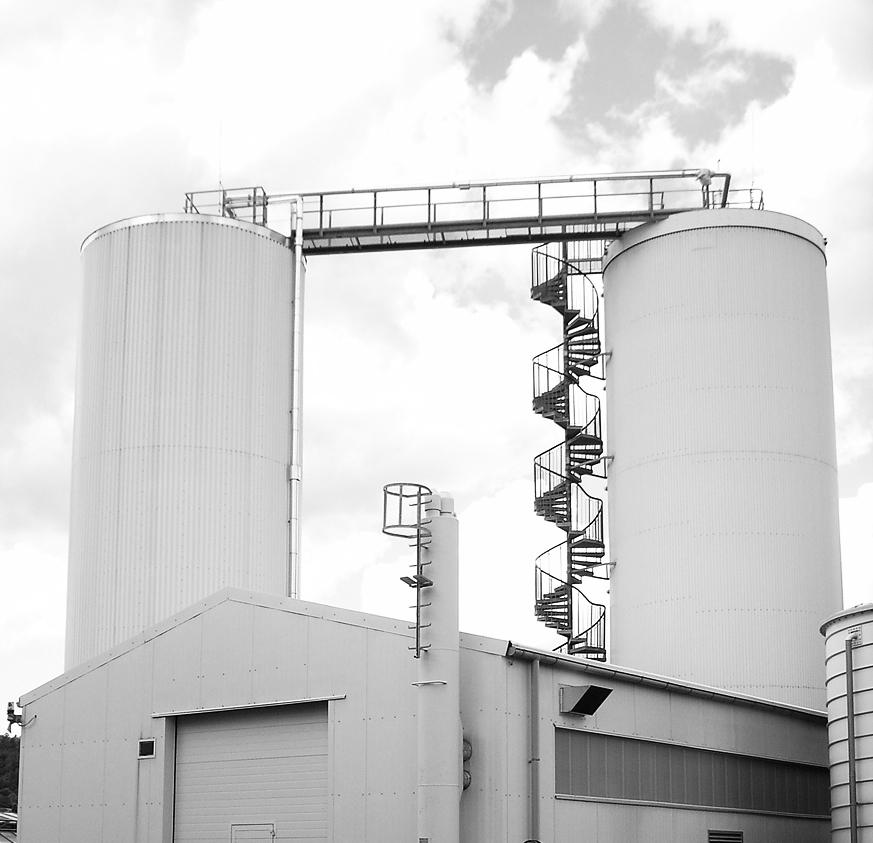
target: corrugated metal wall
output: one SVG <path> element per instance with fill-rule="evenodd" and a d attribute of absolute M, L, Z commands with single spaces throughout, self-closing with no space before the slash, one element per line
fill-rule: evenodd
<path fill-rule="evenodd" d="M 841 606 L 836 460 L 829 327 L 823 243 L 817 231 L 795 219 L 767 212 L 726 210 L 684 214 L 630 234 L 612 254 L 604 274 L 607 348 L 614 353 L 608 365 L 608 452 L 615 457 L 609 471 L 609 519 L 613 581 L 611 587 L 611 658 L 615 663 L 818 709 L 825 707 L 818 624 Z"/>
<path fill-rule="evenodd" d="M 273 232 L 234 221 L 190 215 L 132 220 L 95 233 L 83 249 L 84 301 L 77 377 L 66 652 L 68 669 L 228 584 L 281 595 L 286 591 L 289 438 L 292 253 Z"/>
<path fill-rule="evenodd" d="M 832 843 L 849 843 L 852 839 L 850 814 L 848 696 L 846 641 L 850 636 L 854 639 L 851 651 L 854 748 L 858 839 L 864 843 L 873 839 L 873 604 L 864 604 L 833 619 L 823 628 L 826 637 L 826 658 L 829 750 L 831 771 Z"/>

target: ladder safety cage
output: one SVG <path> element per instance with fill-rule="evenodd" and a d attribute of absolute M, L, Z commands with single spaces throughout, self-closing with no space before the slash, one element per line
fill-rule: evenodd
<path fill-rule="evenodd" d="M 425 508 L 432 500 L 433 491 L 428 487 L 417 483 L 396 482 L 383 486 L 383 519 L 382 532 L 388 535 L 406 539 L 416 550 L 416 561 L 410 565 L 416 570 L 411 576 L 402 576 L 400 580 L 416 591 L 416 603 L 410 607 L 415 609 L 415 623 L 408 628 L 415 630 L 415 644 L 408 649 L 414 650 L 414 658 L 420 658 L 430 645 L 422 643 L 422 631 L 431 625 L 422 622 L 422 610 L 431 604 L 423 602 L 423 591 L 433 585 L 433 581 L 426 575 L 425 568 L 432 563 L 423 558 L 423 549 L 431 543 L 432 533 L 428 526 L 429 520 L 425 518 Z"/>

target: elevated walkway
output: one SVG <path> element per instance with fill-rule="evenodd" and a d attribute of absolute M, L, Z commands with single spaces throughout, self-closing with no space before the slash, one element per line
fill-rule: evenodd
<path fill-rule="evenodd" d="M 633 227 L 684 211 L 760 203 L 760 191 L 730 192 L 730 174 L 694 169 L 445 184 L 269 195 L 260 187 L 194 192 L 186 194 L 185 212 L 218 214 L 267 225 L 281 216 L 280 207 L 292 205 L 298 196 L 303 200 L 304 253 L 310 255 L 588 240 L 611 240 Z"/>

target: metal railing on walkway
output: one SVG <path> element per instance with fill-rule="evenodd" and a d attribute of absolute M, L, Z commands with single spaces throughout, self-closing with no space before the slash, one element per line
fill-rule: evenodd
<path fill-rule="evenodd" d="M 666 217 L 677 212 L 727 206 L 763 207 L 760 191 L 730 191 L 730 174 L 694 169 L 575 176 L 311 192 L 299 194 L 267 194 L 261 186 L 186 193 L 185 211 L 196 213 L 211 213 L 268 225 L 268 214 L 303 198 L 304 253 L 321 254 L 473 246 L 477 245 L 613 239 L 629 228 Z"/>

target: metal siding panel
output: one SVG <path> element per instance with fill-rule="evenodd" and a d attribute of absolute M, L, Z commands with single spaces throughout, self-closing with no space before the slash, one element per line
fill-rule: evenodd
<path fill-rule="evenodd" d="M 82 254 L 85 279 L 84 311 L 77 377 L 68 609 L 67 664 L 69 668 L 227 585 L 284 595 L 286 589 L 290 379 L 289 345 L 292 256 L 288 249 L 246 227 L 194 218 L 119 227 L 92 240 Z"/>
<path fill-rule="evenodd" d="M 334 826 L 336 840 L 353 839 L 358 835 L 366 834 L 365 820 L 367 813 L 367 728 L 362 728 L 367 716 L 365 690 L 367 683 L 367 636 L 364 629 L 335 623 L 316 621 L 310 631 L 310 648 L 307 652 L 310 694 L 328 693 L 320 689 L 342 687 L 350 696 L 334 709 L 333 729 L 337 755 L 334 767 Z"/>
<path fill-rule="evenodd" d="M 326 696 L 336 693 L 339 688 L 344 692 L 353 689 L 364 689 L 367 684 L 368 639 L 365 628 L 348 624 L 312 619 L 310 628 L 307 666 L 310 696 Z"/>
<path fill-rule="evenodd" d="M 63 778 L 64 728 L 64 710 L 66 686 L 27 706 L 25 713 L 29 720 L 36 714 L 40 726 L 39 730 L 27 728 L 22 732 L 20 750 L 20 764 L 19 835 L 22 840 L 34 840 L 43 843 L 54 843 L 61 840 L 61 807 Z"/>
<path fill-rule="evenodd" d="M 411 840 L 416 836 L 418 755 L 413 749 L 417 743 L 416 715 L 418 690 L 411 683 L 418 678 L 418 666 L 408 649 L 409 638 L 367 629 L 367 679 L 363 690 L 366 700 L 366 786 L 367 804 L 364 840 L 376 843 L 394 838 Z M 401 746 L 406 751 L 396 751 Z"/>
<path fill-rule="evenodd" d="M 154 639 L 153 711 L 194 710 L 202 707 L 201 696 L 201 661 L 203 634 L 202 630 L 203 616 L 199 615 L 173 628 L 170 634 L 160 635 Z"/>
<path fill-rule="evenodd" d="M 303 616 L 264 610 L 256 611 L 253 622 L 252 697 L 254 702 L 266 702 L 279 699 L 297 699 L 315 696 L 309 692 L 308 671 L 309 634 L 313 620 Z M 343 693 L 346 687 L 341 687 L 331 693 Z M 289 669 L 289 662 L 294 666 Z"/>
<path fill-rule="evenodd" d="M 712 708 L 700 699 L 685 699 L 672 697 L 669 716 L 671 740 L 695 746 L 707 746 L 707 736 L 713 726 Z M 728 710 L 726 706 L 722 712 L 728 716 Z"/>
<path fill-rule="evenodd" d="M 155 725 L 148 713 L 152 711 L 153 687 L 153 642 L 147 642 L 130 650 L 123 657 L 110 660 L 101 669 L 106 674 L 106 718 L 102 729 L 108 740 L 122 740 L 139 732 L 144 738 L 150 735 Z"/>
<path fill-rule="evenodd" d="M 177 742 L 175 842 L 180 843 L 210 839 L 229 839 L 231 823 L 275 823 L 277 840 L 327 840 L 328 768 L 327 704 L 318 704 L 181 717 L 178 725 Z"/>
<path fill-rule="evenodd" d="M 204 708 L 250 704 L 254 702 L 252 693 L 253 631 L 253 620 L 257 607 L 233 601 L 225 601 L 203 616 L 203 632 L 201 704 Z"/>
<path fill-rule="evenodd" d="M 745 841 L 772 841 L 780 843 L 827 843 L 830 839 L 827 820 L 761 816 L 735 813 L 728 811 L 712 812 L 696 809 L 683 809 L 561 800 L 556 800 L 556 840 L 576 841 L 580 840 L 617 841 L 624 843 L 647 843 L 651 841 L 706 841 L 708 829 L 734 829 L 744 831 Z"/>
<path fill-rule="evenodd" d="M 823 257 L 814 245 L 793 235 L 750 227 L 692 229 L 645 241 L 616 255 L 606 270 L 606 314 L 609 344 L 609 449 L 615 458 L 610 468 L 609 505 L 611 555 L 616 563 L 612 585 L 612 658 L 619 664 L 815 708 L 822 706 L 816 626 L 840 604 L 839 553 L 830 347 Z M 779 647 L 762 647 L 763 641 L 780 641 Z"/>
<path fill-rule="evenodd" d="M 527 755 L 516 759 L 515 754 L 527 753 L 528 740 L 524 736 L 521 743 L 511 744 L 509 739 L 511 718 L 527 722 L 529 669 L 523 661 L 512 665 L 504 658 L 461 648 L 461 713 L 463 730 L 473 744 L 473 756 L 470 763 L 472 782 L 461 798 L 461 818 L 462 840 L 496 841 L 509 839 L 509 828 L 526 828 L 524 816 L 517 826 L 511 824 L 510 810 L 525 810 L 524 800 L 515 789 L 517 781 L 512 768 L 520 767 L 523 774 L 527 772 Z M 547 775 L 547 764 L 541 763 L 541 771 Z M 548 817 L 543 816 L 544 832 Z"/>
<path fill-rule="evenodd" d="M 494 689 L 497 693 L 493 707 L 500 733 L 492 735 L 492 739 L 503 740 L 506 748 L 498 748 L 492 743 L 489 748 L 503 768 L 499 773 L 505 782 L 505 790 L 495 795 L 503 799 L 501 811 L 507 832 L 501 837 L 494 835 L 493 839 L 501 840 L 511 836 L 513 829 L 525 828 L 528 820 L 527 796 L 529 792 L 529 680 L 529 670 L 508 670 L 504 664 L 505 678 Z M 543 784 L 541 792 L 541 818 L 543 835 L 548 835 L 549 829 L 543 809 L 548 805 L 548 799 L 554 791 L 554 732 L 547 718 L 540 736 L 540 768 Z M 549 679 L 551 668 L 541 669 L 540 683 L 541 689 L 540 710 L 545 713 L 555 704 L 554 685 Z"/>
<path fill-rule="evenodd" d="M 598 804 L 596 809 L 597 821 L 597 841 L 622 841 L 622 843 L 637 843 L 637 841 L 671 840 L 676 839 L 671 836 L 662 837 L 658 835 L 656 830 L 652 830 L 647 826 L 640 826 L 636 809 L 611 805 Z M 571 837 L 559 839 L 574 839 Z"/>

